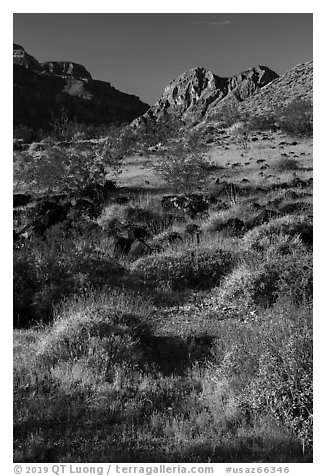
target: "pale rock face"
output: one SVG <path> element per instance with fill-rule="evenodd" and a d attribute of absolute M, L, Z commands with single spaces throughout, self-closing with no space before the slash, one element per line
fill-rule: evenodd
<path fill-rule="evenodd" d="M 237 75 L 227 78 L 220 77 L 205 68 L 199 67 L 193 68 L 185 72 L 175 79 L 166 87 L 162 96 L 156 104 L 140 119 L 136 121 L 139 125 L 142 121 L 153 120 L 159 120 L 168 114 L 172 114 L 182 119 L 193 121 L 200 119 L 207 115 L 218 106 L 221 101 L 230 96 L 238 102 L 243 101 L 279 76 L 276 73 L 264 66 L 256 66 Z"/>
<path fill-rule="evenodd" d="M 59 75 L 65 77 L 73 77 L 77 79 L 89 80 L 93 79 L 91 75 L 86 69 L 83 65 L 77 64 L 76 63 L 63 61 L 64 62 L 52 61 L 48 61 L 42 64 L 44 74 L 45 73 Z"/>

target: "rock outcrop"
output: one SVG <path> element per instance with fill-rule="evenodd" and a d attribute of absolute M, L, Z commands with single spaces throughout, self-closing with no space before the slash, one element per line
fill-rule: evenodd
<path fill-rule="evenodd" d="M 46 62 L 42 64 L 25 51 L 23 47 L 14 44 L 13 55 L 13 72 L 14 126 L 25 125 L 34 129 L 41 128 L 46 130 L 49 126 L 53 116 L 59 115 L 63 107 L 71 120 L 75 118 L 81 123 L 92 124 L 128 123 L 145 113 L 150 106 L 143 102 L 136 96 L 124 93 L 116 89 L 108 82 L 93 80 L 91 75 L 84 66 L 71 62 Z"/>
<path fill-rule="evenodd" d="M 42 73 L 52 74 L 68 78 L 72 77 L 77 79 L 86 80 L 92 80 L 92 76 L 86 69 L 83 65 L 78 64 L 71 62 L 46 61 L 42 65 Z"/>
<path fill-rule="evenodd" d="M 23 47 L 19 45 L 15 44 L 13 44 L 13 63 L 35 71 L 41 72 L 42 70 L 42 66 L 34 57 L 27 53 Z"/>
<path fill-rule="evenodd" d="M 215 110 L 224 99 L 230 96 L 237 102 L 245 101 L 249 97 L 256 92 L 278 77 L 276 73 L 264 66 L 256 66 L 237 75 L 227 78 L 217 76 L 210 71 L 202 67 L 198 67 L 191 69 L 172 81 L 165 89 L 164 93 L 157 103 L 153 106 L 140 118 L 134 122 L 135 125 L 152 120 L 159 120 L 165 118 L 170 114 L 187 121 L 196 121 L 201 119 Z"/>

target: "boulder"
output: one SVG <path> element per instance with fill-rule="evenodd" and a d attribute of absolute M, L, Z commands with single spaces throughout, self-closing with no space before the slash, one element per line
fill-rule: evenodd
<path fill-rule="evenodd" d="M 164 196 L 161 201 L 161 206 L 164 211 L 170 212 L 176 209 L 182 211 L 187 214 L 193 219 L 199 214 L 204 213 L 208 208 L 210 203 L 210 199 L 206 195 L 200 194 L 190 194 L 186 195 L 174 195 Z"/>
<path fill-rule="evenodd" d="M 29 194 L 23 194 L 19 193 L 17 194 L 13 194 L 13 206 L 14 208 L 26 205 L 32 201 L 32 196 Z"/>
<path fill-rule="evenodd" d="M 114 249 L 115 253 L 127 255 L 131 249 L 134 240 L 121 236 L 116 236 L 114 242 Z"/>
<path fill-rule="evenodd" d="M 151 253 L 151 249 L 143 243 L 138 241 L 135 241 L 132 245 L 128 254 L 128 256 L 133 257 L 131 258 L 137 259 L 143 256 L 145 256 Z"/>
<path fill-rule="evenodd" d="M 171 232 L 167 234 L 166 239 L 170 244 L 173 244 L 179 242 L 183 242 L 183 239 L 181 235 L 177 232 Z"/>
<path fill-rule="evenodd" d="M 220 224 L 216 227 L 216 231 L 226 231 L 231 234 L 239 237 L 244 235 L 244 234 L 247 230 L 245 223 L 240 219 L 236 218 L 230 218 L 225 222 Z"/>

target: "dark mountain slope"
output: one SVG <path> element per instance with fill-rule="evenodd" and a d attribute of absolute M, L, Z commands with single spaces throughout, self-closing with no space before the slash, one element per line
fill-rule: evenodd
<path fill-rule="evenodd" d="M 69 62 L 47 62 L 41 65 L 19 45 L 14 45 L 14 70 L 13 74 L 14 82 L 14 125 L 24 124 L 34 128 L 47 128 L 51 118 L 51 114 L 58 115 L 63 106 L 67 112 L 70 119 L 76 118 L 80 122 L 87 124 L 116 123 L 130 122 L 137 117 L 145 113 L 149 106 L 141 101 L 138 97 L 121 92 L 106 82 L 93 80 L 90 74 L 84 66 Z"/>

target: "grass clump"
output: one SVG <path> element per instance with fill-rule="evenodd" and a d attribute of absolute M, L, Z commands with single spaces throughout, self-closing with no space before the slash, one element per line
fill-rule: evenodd
<path fill-rule="evenodd" d="M 290 251 L 289 247 L 302 248 L 303 244 L 311 246 L 313 237 L 313 225 L 311 219 L 304 215 L 284 215 L 284 216 L 273 219 L 266 223 L 256 227 L 246 233 L 243 239 L 246 248 L 261 251 L 273 248 L 278 248 L 278 251 L 284 254 L 288 251 Z"/>
<path fill-rule="evenodd" d="M 266 307 L 270 306 L 279 300 L 288 299 L 295 303 L 311 302 L 313 290 L 312 284 L 313 278 L 313 269 L 311 256 L 305 252 L 299 250 L 284 255 L 274 254 L 268 255 L 264 257 L 258 254 L 254 255 L 249 254 L 248 261 L 241 264 L 230 274 L 225 277 L 218 292 L 221 302 L 227 303 L 231 302 L 233 303 L 238 302 L 247 307 L 261 306 Z"/>
<path fill-rule="evenodd" d="M 62 303 L 49 330 L 39 342 L 37 356 L 50 361 L 52 365 L 58 362 L 84 360 L 91 367 L 97 367 L 98 372 L 104 366 L 106 373 L 111 371 L 115 364 L 123 361 L 130 364 L 138 362 L 139 356 L 137 349 L 137 343 L 140 336 L 145 330 L 144 322 L 150 311 L 150 306 L 145 304 L 137 297 L 130 296 L 125 293 L 108 289 L 106 292 L 88 294 Z"/>
<path fill-rule="evenodd" d="M 211 286 L 218 285 L 222 277 L 230 271 L 235 261 L 235 254 L 229 251 L 218 249 L 211 247 L 210 248 L 190 249 L 185 251 L 169 252 L 139 259 L 133 264 L 132 269 L 143 282 L 152 283 L 178 289 L 186 287 L 197 288 L 206 288 Z"/>

